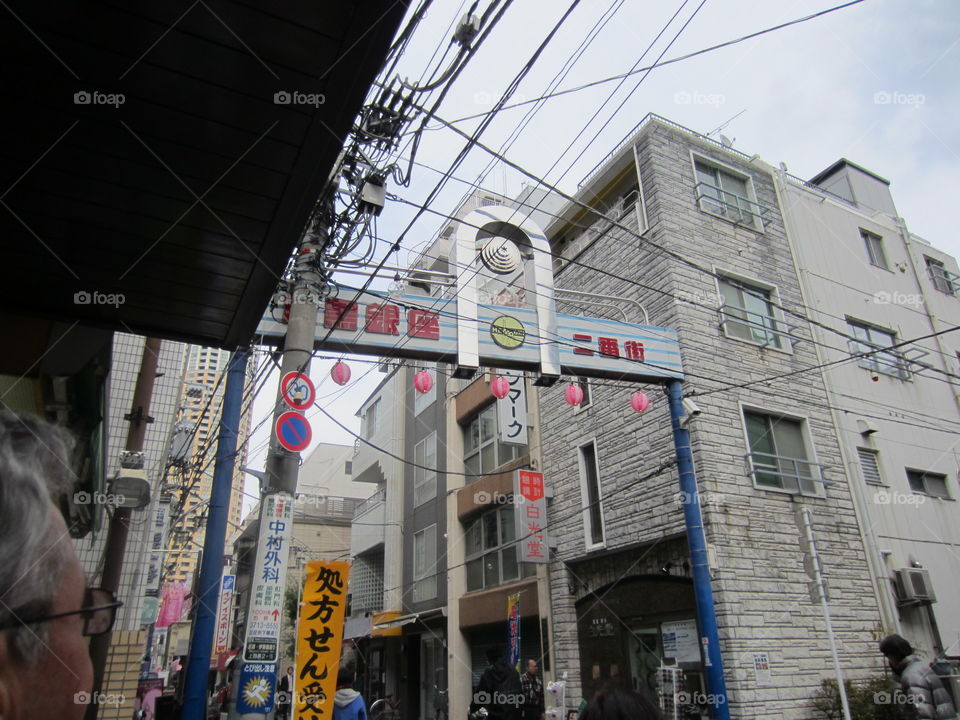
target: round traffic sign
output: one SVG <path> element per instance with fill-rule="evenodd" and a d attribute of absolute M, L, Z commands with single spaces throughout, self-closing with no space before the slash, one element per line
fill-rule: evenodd
<path fill-rule="evenodd" d="M 302 373 L 293 371 L 285 374 L 281 381 L 281 394 L 286 404 L 297 410 L 304 410 L 312 406 L 315 398 L 315 388 L 309 377 Z"/>
<path fill-rule="evenodd" d="M 288 411 L 281 414 L 275 425 L 276 434 L 279 444 L 285 449 L 291 452 L 300 452 L 307 448 L 312 438 L 312 431 L 308 420 L 302 415 L 294 411 Z"/>

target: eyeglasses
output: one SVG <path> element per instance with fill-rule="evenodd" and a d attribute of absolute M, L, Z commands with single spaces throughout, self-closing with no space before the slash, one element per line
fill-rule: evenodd
<path fill-rule="evenodd" d="M 84 619 L 83 636 L 96 636 L 109 632 L 112 628 L 115 620 L 116 610 L 124 604 L 117 600 L 114 592 L 106 589 L 98 588 L 92 589 L 88 588 L 85 594 L 84 607 L 74 611 L 28 619 L 19 618 L 0 626 L 0 631 L 24 625 L 36 624 L 74 615 L 82 615 Z"/>

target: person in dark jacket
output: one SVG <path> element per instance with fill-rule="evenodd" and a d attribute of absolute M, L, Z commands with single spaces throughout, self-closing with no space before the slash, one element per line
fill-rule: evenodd
<path fill-rule="evenodd" d="M 908 706 L 912 707 L 916 717 L 922 720 L 957 720 L 957 714 L 949 696 L 940 679 L 932 669 L 917 657 L 908 641 L 898 634 L 891 634 L 881 640 L 879 648 L 893 671 L 894 677 L 906 697 Z"/>
<path fill-rule="evenodd" d="M 662 720 L 662 715 L 656 705 L 643 695 L 632 690 L 608 687 L 598 691 L 579 715 L 579 720 Z"/>
<path fill-rule="evenodd" d="M 337 688 L 334 699 L 334 711 L 333 716 L 334 720 L 367 720 L 367 713 L 364 701 L 359 692 L 352 688 L 355 681 L 355 666 L 349 663 L 340 666 L 337 681 Z"/>
<path fill-rule="evenodd" d="M 508 665 L 503 658 L 502 651 L 498 648 L 491 648 L 487 653 L 488 667 L 481 676 L 475 700 L 476 705 L 486 708 L 489 720 L 520 720 L 520 707 L 522 703 L 522 695 L 519 674 L 515 668 Z"/>
<path fill-rule="evenodd" d="M 526 671 L 521 675 L 520 679 L 523 696 L 523 702 L 521 713 L 523 720 L 542 720 L 545 708 L 543 687 L 543 683 L 538 675 L 538 662 L 534 659 L 527 659 Z"/>

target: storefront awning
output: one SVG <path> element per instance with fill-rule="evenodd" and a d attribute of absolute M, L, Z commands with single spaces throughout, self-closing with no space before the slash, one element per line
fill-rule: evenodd
<path fill-rule="evenodd" d="M 373 631 L 395 629 L 419 621 L 421 622 L 438 617 L 446 617 L 447 613 L 446 607 L 441 607 L 430 610 L 396 617 L 389 619 L 385 619 L 379 622 L 375 622 L 372 627 Z"/>

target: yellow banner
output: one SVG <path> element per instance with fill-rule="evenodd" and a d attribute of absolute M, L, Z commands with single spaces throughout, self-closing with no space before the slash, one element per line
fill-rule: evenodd
<path fill-rule="evenodd" d="M 350 563 L 343 561 L 313 561 L 307 563 L 307 571 L 297 625 L 297 653 L 294 684 L 294 720 L 328 720 L 333 717 L 334 701 L 342 645 Z"/>

